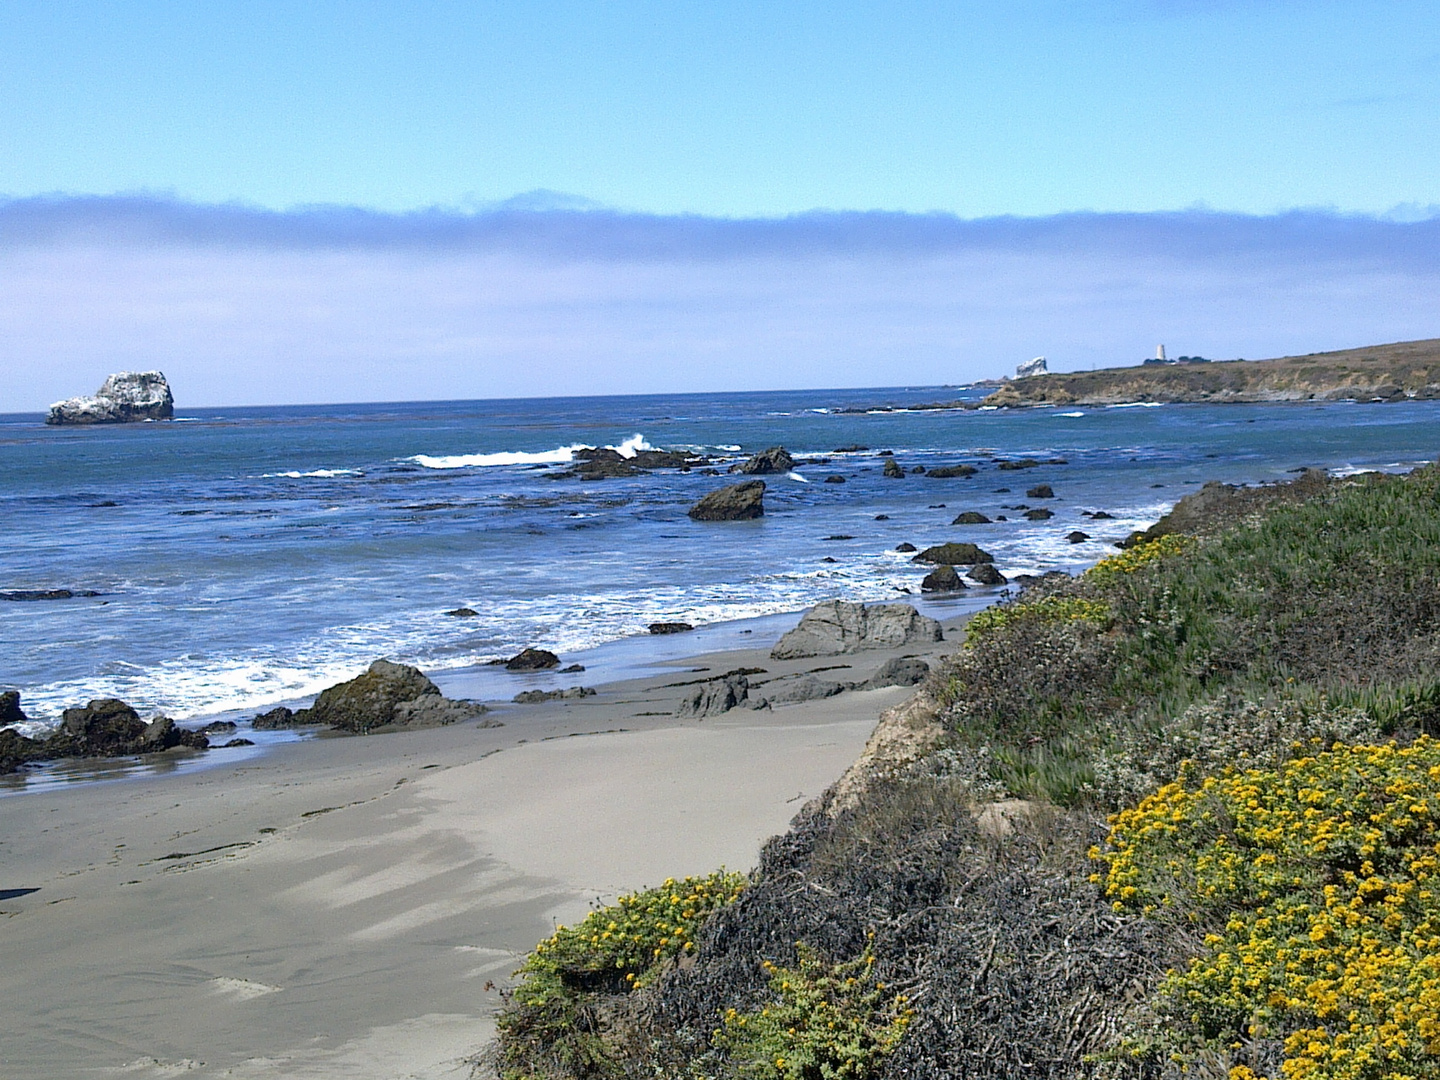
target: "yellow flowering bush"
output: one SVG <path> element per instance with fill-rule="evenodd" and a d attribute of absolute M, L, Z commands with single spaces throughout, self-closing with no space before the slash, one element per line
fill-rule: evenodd
<path fill-rule="evenodd" d="M 1095 877 L 1118 909 L 1194 922 L 1205 933 L 1202 953 L 1163 982 L 1160 999 L 1211 1045 L 1239 1048 L 1249 1040 L 1283 1040 L 1284 1080 L 1413 1080 L 1440 1075 L 1440 802 L 1440 742 L 1422 736 L 1412 744 L 1340 746 L 1265 769 L 1234 771 L 1196 783 L 1174 782 L 1114 818 L 1106 847 L 1091 852 L 1105 866 Z M 1235 1064 L 1232 1080 L 1260 1078 L 1252 1062 Z"/>
<path fill-rule="evenodd" d="M 1048 625 L 1077 621 L 1104 623 L 1110 618 L 1110 606 L 1104 602 L 1082 597 L 1053 595 L 1036 600 L 994 606 L 978 612 L 966 625 L 966 644 L 971 645 L 988 633 L 1026 621 Z"/>
<path fill-rule="evenodd" d="M 1167 534 L 1147 543 L 1125 549 L 1118 554 L 1102 559 L 1084 573 L 1083 577 L 1090 582 L 1103 586 L 1116 581 L 1164 558 L 1179 554 L 1195 543 L 1194 537 L 1181 534 Z"/>
<path fill-rule="evenodd" d="M 712 1043 L 727 1054 L 742 1076 L 763 1080 L 862 1080 L 872 1074 L 882 1057 L 899 1043 L 914 1014 L 903 995 L 887 994 L 884 984 L 874 980 L 874 957 L 869 948 L 853 961 L 831 965 L 803 943 L 797 943 L 798 966 L 786 969 L 765 961 L 773 999 L 759 1009 L 747 1012 L 726 1009 Z"/>

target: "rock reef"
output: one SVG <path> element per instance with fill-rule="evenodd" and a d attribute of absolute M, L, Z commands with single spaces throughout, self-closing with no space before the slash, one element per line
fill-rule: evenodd
<path fill-rule="evenodd" d="M 94 395 L 71 398 L 51 405 L 46 421 L 50 425 L 83 425 L 125 423 L 173 418 L 174 408 L 172 392 L 164 374 L 158 371 L 143 372 L 122 372 L 111 375 Z"/>

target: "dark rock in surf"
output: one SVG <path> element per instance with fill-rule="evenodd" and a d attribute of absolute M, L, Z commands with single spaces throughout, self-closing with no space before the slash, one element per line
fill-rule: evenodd
<path fill-rule="evenodd" d="M 892 456 L 886 460 L 883 470 L 884 477 L 889 478 L 904 478 L 906 475 L 904 469 L 900 467 Z"/>
<path fill-rule="evenodd" d="M 898 553 L 910 553 L 918 550 L 914 544 L 907 542 L 902 542 L 896 546 L 894 550 Z"/>
<path fill-rule="evenodd" d="M 981 563 L 973 567 L 966 575 L 969 579 L 981 585 L 990 586 L 1004 585 L 1008 583 L 1007 578 L 990 563 Z"/>
<path fill-rule="evenodd" d="M 972 511 L 965 511 L 960 514 L 952 521 L 951 525 L 966 525 L 987 524 L 992 523 L 990 518 L 978 512 Z"/>
<path fill-rule="evenodd" d="M 1054 492 L 1050 484 L 1040 484 L 1030 488 L 1026 492 L 1026 497 L 1036 499 L 1049 499 L 1054 498 Z"/>
<path fill-rule="evenodd" d="M 1027 520 L 1036 521 L 1048 520 L 1054 516 L 1054 512 L 1046 508 L 1038 508 L 1027 510 L 1023 515 Z"/>
<path fill-rule="evenodd" d="M 320 723 L 320 721 L 311 719 L 306 711 L 298 713 L 285 706 L 278 706 L 253 718 L 251 722 L 252 727 L 257 730 L 277 730 Z"/>
<path fill-rule="evenodd" d="M 975 544 L 950 542 L 945 544 L 932 546 L 917 554 L 912 561 L 943 565 L 969 565 L 993 562 L 993 556 L 979 548 Z"/>
<path fill-rule="evenodd" d="M 531 647 L 527 647 L 504 663 L 506 669 L 512 671 L 526 671 L 543 670 L 557 667 L 560 663 L 557 655 L 550 651 Z"/>
<path fill-rule="evenodd" d="M 1076 544 L 1084 542 L 1090 539 L 1090 536 L 1082 531 L 1076 530 L 1067 534 L 1066 538 L 1069 543 Z"/>
<path fill-rule="evenodd" d="M 458 618 L 468 618 L 477 616 L 478 612 L 468 607 L 461 607 L 444 612 L 446 616 Z"/>
<path fill-rule="evenodd" d="M 20 706 L 20 694 L 16 691 L 7 691 L 0 694 L 0 727 L 16 723 L 25 722 L 28 718 Z"/>
<path fill-rule="evenodd" d="M 728 521 L 757 519 L 764 516 L 763 496 L 766 489 L 765 481 L 751 480 L 719 489 L 707 494 L 693 505 L 687 513 L 690 518 L 697 521 Z"/>
<path fill-rule="evenodd" d="M 978 469 L 974 466 L 962 464 L 962 465 L 943 467 L 932 469 L 927 473 L 930 478 L 967 478 L 976 475 Z"/>
<path fill-rule="evenodd" d="M 653 635 L 667 635 L 690 632 L 694 630 L 694 625 L 684 622 L 656 622 L 648 625 L 648 632 Z"/>
<path fill-rule="evenodd" d="M 941 565 L 926 575 L 921 584 L 921 592 L 947 592 L 964 591 L 967 587 L 952 565 Z"/>
<path fill-rule="evenodd" d="M 794 459 L 783 446 L 775 446 L 755 454 L 745 462 L 731 467 L 730 472 L 751 475 L 763 475 L 790 472 L 795 466 Z"/>
<path fill-rule="evenodd" d="M 843 484 L 847 482 L 845 477 L 841 475 L 835 474 L 826 477 L 823 482 L 827 484 Z"/>

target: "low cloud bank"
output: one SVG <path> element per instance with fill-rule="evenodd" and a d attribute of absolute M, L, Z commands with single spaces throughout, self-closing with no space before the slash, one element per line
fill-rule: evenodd
<path fill-rule="evenodd" d="M 1136 362 L 1163 340 L 1172 353 L 1257 357 L 1440 335 L 1432 303 L 1440 281 L 1440 225 L 1302 211 L 1267 217 L 1207 213 L 1084 214 L 968 221 L 945 215 L 822 212 L 765 220 L 664 217 L 595 210 L 500 208 L 473 214 L 433 211 L 394 215 L 331 206 L 280 212 L 134 197 L 29 199 L 0 203 L 0 412 L 38 410 L 56 398 L 91 390 L 113 369 L 161 367 L 169 374 L 180 404 L 210 405 L 951 383 L 1008 373 L 1018 361 L 1044 353 L 1059 370 Z"/>

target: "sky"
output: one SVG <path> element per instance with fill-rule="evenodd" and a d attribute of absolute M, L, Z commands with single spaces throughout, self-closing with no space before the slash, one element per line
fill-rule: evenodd
<path fill-rule="evenodd" d="M 38 409 L 127 365 L 178 371 L 180 399 L 210 404 L 946 382 L 998 375 L 1038 353 L 1060 369 L 1133 362 L 1163 340 L 1171 351 L 1254 357 L 1440 335 L 1433 316 L 1440 207 L 1440 16 L 1433 3 L 1335 4 L 1310 0 L 1162 0 L 835 3 L 273 2 L 0 2 L 0 411 Z"/>

